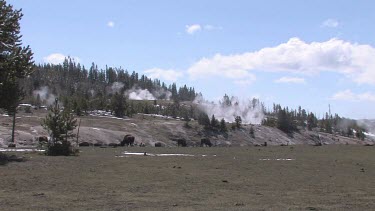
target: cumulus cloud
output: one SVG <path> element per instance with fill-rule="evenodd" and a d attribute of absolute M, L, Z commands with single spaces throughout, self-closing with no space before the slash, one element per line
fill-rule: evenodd
<path fill-rule="evenodd" d="M 169 81 L 173 81 L 174 82 L 178 80 L 178 78 L 182 77 L 183 75 L 183 73 L 175 70 L 170 69 L 166 70 L 158 68 L 154 68 L 146 70 L 143 72 L 151 78 L 156 79 L 161 79 Z"/>
<path fill-rule="evenodd" d="M 351 90 L 347 89 L 348 90 L 341 91 L 334 94 L 331 98 L 332 100 L 349 101 L 354 101 L 358 102 L 360 101 L 375 102 L 375 94 L 368 92 L 363 93 L 359 93 L 357 94 L 352 92 Z"/>
<path fill-rule="evenodd" d="M 55 65 L 60 64 L 64 62 L 65 58 L 68 58 L 68 56 L 65 55 L 60 53 L 55 53 L 51 54 L 43 58 L 43 61 L 46 63 L 50 63 Z M 69 57 L 71 58 L 76 62 L 78 62 L 81 60 L 77 57 Z"/>
<path fill-rule="evenodd" d="M 305 79 L 304 78 L 296 77 L 282 77 L 274 81 L 277 83 L 288 83 L 303 84 L 305 83 Z"/>
<path fill-rule="evenodd" d="M 109 21 L 107 24 L 108 27 L 113 28 L 115 25 L 116 24 L 112 21 Z"/>
<path fill-rule="evenodd" d="M 202 29 L 201 25 L 197 24 L 192 24 L 194 25 L 186 25 L 185 28 L 187 33 L 192 35 L 193 34 L 197 32 L 202 30 Z"/>
<path fill-rule="evenodd" d="M 328 19 L 324 21 L 321 25 L 323 27 L 333 28 L 337 28 L 339 25 L 339 21 L 338 21 L 334 19 Z"/>
<path fill-rule="evenodd" d="M 242 78 L 250 75 L 252 70 L 274 72 L 285 72 L 309 75 L 313 75 L 325 71 L 337 72 L 350 78 L 357 83 L 375 84 L 375 48 L 369 45 L 364 45 L 347 42 L 336 38 L 323 42 L 317 42 L 307 43 L 298 38 L 291 38 L 288 42 L 272 47 L 263 48 L 258 51 L 232 55 L 225 55 L 217 54 L 210 58 L 203 58 L 191 65 L 187 71 L 191 78 L 203 78 L 218 75 L 230 78 Z"/>

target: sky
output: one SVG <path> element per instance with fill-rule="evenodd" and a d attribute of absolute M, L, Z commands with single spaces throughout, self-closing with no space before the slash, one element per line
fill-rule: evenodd
<path fill-rule="evenodd" d="M 180 86 L 186 84 L 201 92 L 206 99 L 214 101 L 220 99 L 225 94 L 238 96 L 243 99 L 257 97 L 271 109 L 273 102 L 296 109 L 299 105 L 321 117 L 331 106 L 331 112 L 346 117 L 358 119 L 375 119 L 375 28 L 373 24 L 375 20 L 375 0 L 264 0 L 260 1 L 242 0 L 192 0 L 186 1 L 164 0 L 108 0 L 104 1 L 80 0 L 51 1 L 47 0 L 7 0 L 17 9 L 22 8 L 24 16 L 21 22 L 21 33 L 23 37 L 23 44 L 30 45 L 34 53 L 35 63 L 60 63 L 67 55 L 89 68 L 94 61 L 99 67 L 118 67 L 145 74 L 152 78 L 158 78 L 167 83 L 175 82 Z"/>

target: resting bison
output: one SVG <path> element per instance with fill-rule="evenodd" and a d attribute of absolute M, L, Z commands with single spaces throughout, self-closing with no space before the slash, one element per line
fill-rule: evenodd
<path fill-rule="evenodd" d="M 48 143 L 48 137 L 46 136 L 42 136 L 38 137 L 38 141 L 39 143 L 40 144 Z"/>
<path fill-rule="evenodd" d="M 16 144 L 14 143 L 10 143 L 8 146 L 8 148 L 15 148 L 16 146 Z"/>
<path fill-rule="evenodd" d="M 158 142 L 156 144 L 155 142 L 155 147 L 162 147 L 162 143 Z"/>
<path fill-rule="evenodd" d="M 90 146 L 90 143 L 88 142 L 82 142 L 78 144 L 80 145 L 78 146 L 83 147 Z"/>
<path fill-rule="evenodd" d="M 98 143 L 94 143 L 95 148 L 96 147 L 100 147 L 103 146 L 103 143 L 101 142 L 96 142 Z"/>
<path fill-rule="evenodd" d="M 132 146 L 134 145 L 135 137 L 131 135 L 126 135 L 121 143 L 121 146 Z"/>
<path fill-rule="evenodd" d="M 201 138 L 201 146 L 200 144 L 201 147 L 206 146 L 207 146 L 211 147 L 212 145 L 211 141 L 207 138 L 203 138 L 202 140 Z"/>
<path fill-rule="evenodd" d="M 177 139 L 177 142 L 178 146 L 186 147 L 187 145 L 186 140 L 184 139 Z"/>

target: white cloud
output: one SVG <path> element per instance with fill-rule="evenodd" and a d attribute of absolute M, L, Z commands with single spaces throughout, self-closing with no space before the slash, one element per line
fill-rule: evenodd
<path fill-rule="evenodd" d="M 333 28 L 337 28 L 340 24 L 339 21 L 338 21 L 334 19 L 328 19 L 324 21 L 321 25 L 323 27 Z"/>
<path fill-rule="evenodd" d="M 353 93 L 351 90 L 347 89 L 348 90 L 341 91 L 334 94 L 331 98 L 332 100 L 349 101 L 362 101 L 375 102 L 375 94 L 368 92 L 357 94 Z"/>
<path fill-rule="evenodd" d="M 166 70 L 158 68 L 154 68 L 146 70 L 143 72 L 151 78 L 156 79 L 163 79 L 168 81 L 172 81 L 174 82 L 178 80 L 178 78 L 182 77 L 183 75 L 183 73 L 178 71 L 169 69 L 170 70 Z"/>
<path fill-rule="evenodd" d="M 116 24 L 112 21 L 109 21 L 107 24 L 107 26 L 113 28 L 115 25 Z"/>
<path fill-rule="evenodd" d="M 197 24 L 192 24 L 194 25 L 187 25 L 185 26 L 186 30 L 187 33 L 192 35 L 193 34 L 197 32 L 202 30 L 202 29 L 201 25 Z"/>
<path fill-rule="evenodd" d="M 209 25 L 205 25 L 203 28 L 208 31 L 218 30 L 222 30 L 223 28 L 220 26 Z"/>
<path fill-rule="evenodd" d="M 224 29 L 220 26 L 216 26 L 208 24 L 203 26 L 199 24 L 195 24 L 191 25 L 186 25 L 185 27 L 186 33 L 190 34 L 190 35 L 194 34 L 199 31 L 204 31 L 202 30 L 209 31 L 220 30 Z"/>
<path fill-rule="evenodd" d="M 51 54 L 43 58 L 43 61 L 46 63 L 50 63 L 55 65 L 60 64 L 64 62 L 65 58 L 67 58 L 69 57 L 60 53 L 54 53 L 52 54 Z M 71 57 L 70 55 L 70 58 L 76 62 L 79 62 L 80 60 L 80 58 L 76 57 Z"/>
<path fill-rule="evenodd" d="M 253 70 L 273 72 L 285 72 L 309 75 L 313 75 L 325 71 L 336 72 L 345 76 L 358 83 L 375 84 L 375 48 L 369 45 L 361 45 L 356 43 L 352 43 L 337 39 L 333 39 L 323 42 L 317 42 L 307 43 L 297 38 L 291 38 L 288 42 L 272 47 L 263 48 L 258 51 L 232 55 L 225 55 L 217 54 L 210 58 L 203 58 L 191 65 L 186 72 L 194 79 L 214 76 L 218 75 L 230 78 L 240 78 L 249 74 Z"/>
<path fill-rule="evenodd" d="M 304 78 L 296 77 L 282 77 L 274 81 L 277 83 L 288 83 L 303 84 L 305 83 L 305 79 Z"/>

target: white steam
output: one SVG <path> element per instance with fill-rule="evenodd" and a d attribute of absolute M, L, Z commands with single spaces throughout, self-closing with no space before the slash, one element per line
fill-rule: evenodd
<path fill-rule="evenodd" d="M 48 87 L 46 86 L 44 86 L 39 89 L 33 91 L 33 94 L 36 98 L 39 94 L 40 99 L 42 102 L 42 104 L 51 105 L 55 102 L 56 96 L 50 92 Z"/>
<path fill-rule="evenodd" d="M 172 93 L 170 91 L 160 88 L 152 92 L 153 96 L 158 99 L 169 100 L 170 100 L 170 99 L 172 95 Z"/>
<path fill-rule="evenodd" d="M 205 101 L 202 96 L 198 96 L 194 102 L 197 103 L 200 109 L 207 113 L 210 118 L 214 115 L 216 119 L 223 119 L 228 122 L 235 122 L 235 117 L 240 116 L 243 124 L 260 124 L 264 118 L 264 114 L 263 109 L 261 104 L 258 99 L 248 100 L 241 100 L 236 97 L 231 97 L 225 96 L 222 101 L 217 102 L 219 103 Z"/>
<path fill-rule="evenodd" d="M 120 93 L 121 90 L 124 86 L 125 85 L 121 82 L 114 82 L 111 87 L 110 90 L 111 93 Z"/>
<path fill-rule="evenodd" d="M 127 95 L 129 99 L 134 100 L 156 100 L 156 98 L 146 89 L 135 89 L 133 88 L 127 91 L 126 91 L 125 95 Z"/>
<path fill-rule="evenodd" d="M 165 100 L 170 100 L 172 93 L 169 91 L 162 88 L 158 88 L 158 89 L 152 91 L 152 93 L 147 89 L 141 89 L 134 87 L 131 89 L 126 91 L 124 94 L 126 96 L 130 99 L 133 100 L 154 100 L 158 99 Z"/>
<path fill-rule="evenodd" d="M 95 95 L 95 92 L 92 88 L 90 91 L 92 97 L 96 96 Z"/>

